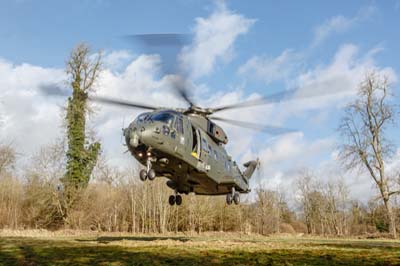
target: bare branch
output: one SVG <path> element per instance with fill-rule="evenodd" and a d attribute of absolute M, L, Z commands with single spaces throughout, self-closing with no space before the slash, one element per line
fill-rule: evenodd
<path fill-rule="evenodd" d="M 373 72 L 368 74 L 363 82 L 359 85 L 359 98 L 345 109 L 345 115 L 339 128 L 341 135 L 346 137 L 346 139 L 341 147 L 341 156 L 342 160 L 349 168 L 364 167 L 370 175 L 377 187 L 383 200 L 391 226 L 392 233 L 395 238 L 396 232 L 393 214 L 389 202 L 389 198 L 398 192 L 391 192 L 391 186 L 385 171 L 385 157 L 390 155 L 390 149 L 386 149 L 388 142 L 384 135 L 384 130 L 387 125 L 387 121 L 391 121 L 394 107 L 386 101 L 388 93 L 388 85 L 386 76 L 382 78 L 376 73 Z"/>

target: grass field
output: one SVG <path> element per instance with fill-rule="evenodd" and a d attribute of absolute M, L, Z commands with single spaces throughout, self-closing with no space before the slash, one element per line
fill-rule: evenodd
<path fill-rule="evenodd" d="M 39 233 L 31 236 L 0 235 L 0 265 L 115 265 L 248 265 L 400 265 L 400 242 L 388 240 L 355 240 L 284 237 L 271 237 L 226 235 L 222 234 L 211 236 L 175 236 L 91 235 L 48 235 Z"/>

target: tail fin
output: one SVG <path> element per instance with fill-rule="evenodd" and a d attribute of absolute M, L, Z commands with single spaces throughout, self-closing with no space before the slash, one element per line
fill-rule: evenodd
<path fill-rule="evenodd" d="M 246 168 L 243 174 L 247 179 L 250 179 L 253 174 L 255 170 L 259 165 L 259 159 L 251 161 L 250 161 L 244 164 L 244 168 L 245 166 Z"/>

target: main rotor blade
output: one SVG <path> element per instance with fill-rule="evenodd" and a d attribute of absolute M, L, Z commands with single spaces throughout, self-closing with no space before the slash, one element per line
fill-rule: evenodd
<path fill-rule="evenodd" d="M 128 107 L 133 108 L 137 108 L 153 110 L 159 109 L 159 107 L 148 105 L 144 105 L 146 104 L 132 102 L 118 99 L 109 98 L 98 96 L 89 96 L 88 99 L 94 102 L 98 102 L 99 103 L 112 105 Z"/>
<path fill-rule="evenodd" d="M 176 79 L 174 79 L 170 82 L 176 94 L 181 98 L 187 103 L 188 103 L 190 107 L 195 106 L 195 104 L 191 98 L 191 96 L 188 90 L 188 87 L 189 85 L 187 80 L 185 80 L 178 76 Z"/>
<path fill-rule="evenodd" d="M 176 46 L 180 48 L 187 44 L 190 37 L 190 35 L 188 34 L 172 33 L 158 33 L 156 34 L 139 34 L 127 35 L 126 37 L 128 40 L 137 41 L 146 46 L 147 47 L 153 47 L 172 46 Z"/>
<path fill-rule="evenodd" d="M 211 116 L 210 119 L 219 121 L 227 123 L 232 125 L 255 130 L 267 133 L 273 135 L 278 135 L 296 132 L 297 130 L 280 127 L 269 125 L 262 125 L 254 123 L 242 121 L 233 120 L 225 118 Z"/>
<path fill-rule="evenodd" d="M 190 44 L 190 40 L 192 39 L 192 35 L 188 34 L 172 33 L 163 33 L 159 34 L 135 34 L 126 36 L 127 40 L 139 45 L 147 53 L 153 53 L 158 54 L 161 58 L 161 74 L 166 75 L 173 75 L 177 77 L 170 80 L 170 85 L 177 95 L 191 106 L 195 105 L 191 98 L 187 88 L 188 73 L 184 71 L 181 67 L 179 59 L 180 54 L 184 46 Z"/>
<path fill-rule="evenodd" d="M 222 106 L 215 108 L 208 108 L 213 113 L 233 109 L 243 108 L 262 105 L 266 105 L 276 103 L 293 100 L 309 98 L 328 95 L 331 94 L 335 94 L 341 92 L 316 90 L 314 91 L 303 91 L 300 89 L 297 88 L 275 93 L 270 95 L 265 96 L 257 99 L 241 102 L 234 104 Z"/>

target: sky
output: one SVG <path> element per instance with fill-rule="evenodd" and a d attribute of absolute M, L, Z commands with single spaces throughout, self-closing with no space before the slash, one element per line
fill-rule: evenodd
<path fill-rule="evenodd" d="M 273 136 L 222 124 L 230 140 L 226 147 L 230 154 L 241 164 L 251 159 L 261 158 L 261 169 L 251 181 L 252 188 L 262 187 L 285 190 L 292 187 L 299 169 L 311 168 L 322 181 L 343 178 L 350 189 L 350 196 L 365 201 L 376 194 L 371 179 L 363 173 L 351 173 L 343 171 L 338 160 L 338 146 L 341 140 L 337 130 L 345 106 L 354 99 L 356 88 L 367 72 L 373 70 L 388 77 L 394 93 L 399 94 L 400 48 L 400 0 L 386 1 L 334 1 L 330 3 L 319 1 L 214 1 L 176 0 L 172 1 L 72 0 L 68 1 L 36 0 L 0 0 L 0 141 L 13 144 L 22 157 L 32 155 L 45 145 L 51 144 L 63 136 L 63 109 L 66 97 L 55 96 L 40 89 L 49 84 L 61 84 L 68 94 L 65 71 L 65 62 L 73 48 L 81 41 L 89 44 L 93 52 L 103 51 L 104 67 L 96 87 L 96 94 L 170 107 L 185 107 L 185 103 L 175 97 L 168 87 L 168 76 L 162 76 L 159 71 L 162 59 L 159 55 L 147 53 L 123 38 L 131 34 L 154 33 L 188 33 L 193 37 L 180 53 L 180 62 L 187 71 L 192 84 L 191 89 L 195 102 L 204 107 L 209 107 L 233 103 L 298 87 L 300 94 L 318 92 L 326 96 L 296 99 L 292 101 L 221 113 L 223 117 L 296 129 L 295 133 Z M 122 129 L 142 111 L 94 105 L 95 114 L 91 115 L 89 127 L 96 132 L 96 136 L 103 144 L 103 153 L 112 165 L 122 168 L 136 163 L 127 153 L 121 137 Z M 395 171 L 400 164 L 400 139 L 397 127 L 388 130 L 388 137 L 392 139 L 397 151 L 392 161 L 388 162 L 389 171 Z"/>

